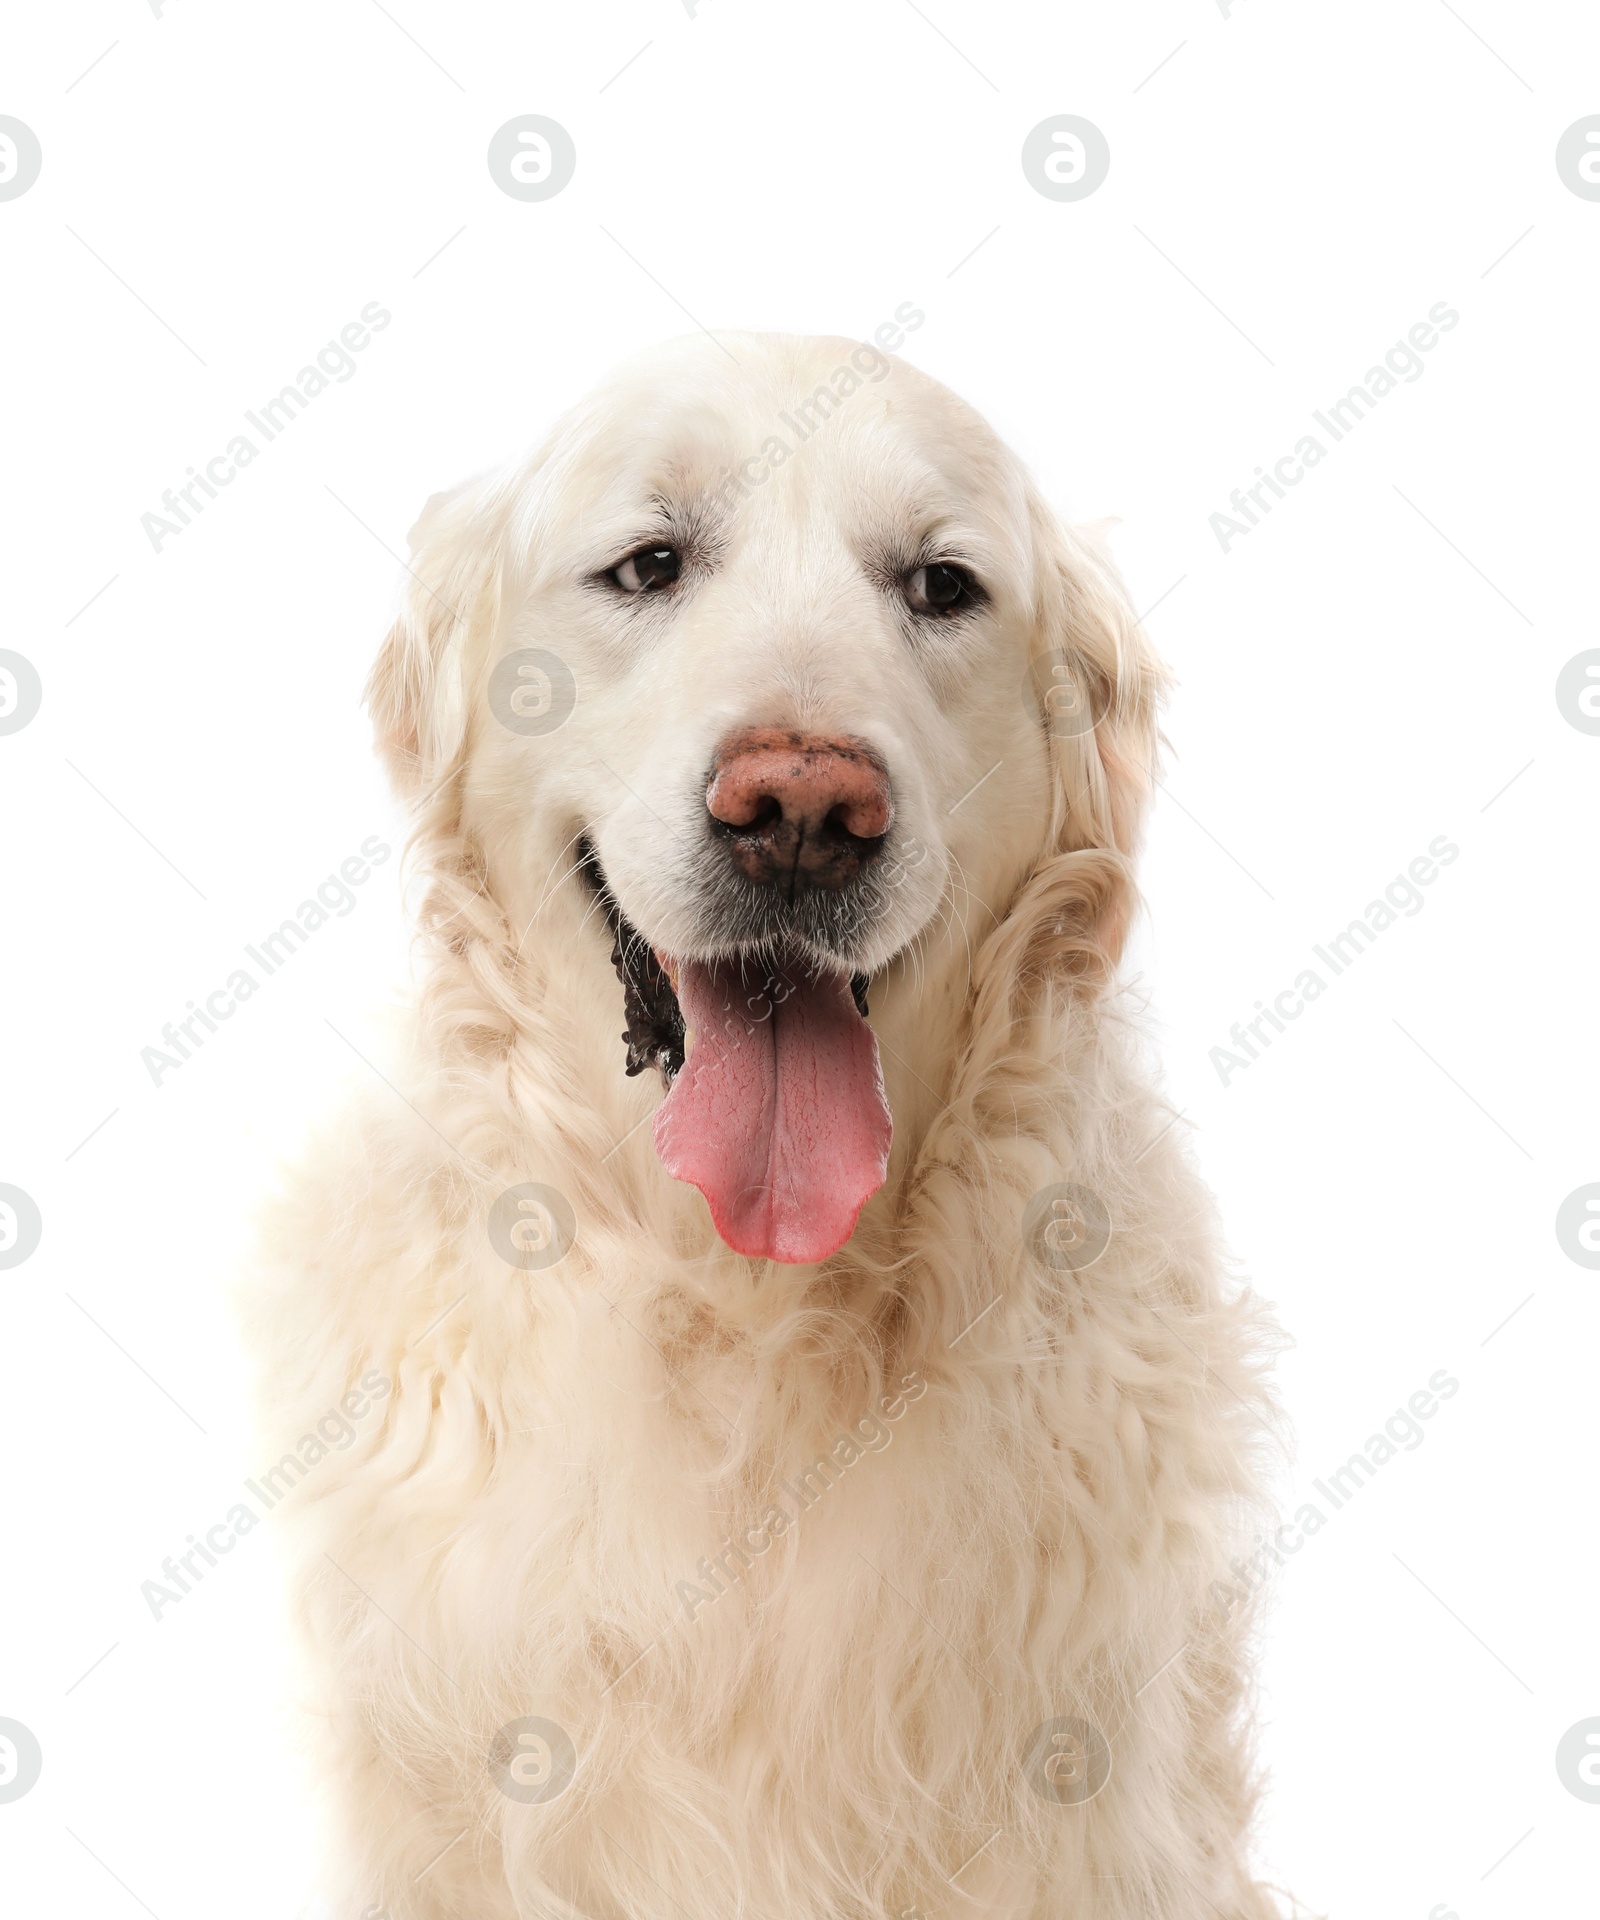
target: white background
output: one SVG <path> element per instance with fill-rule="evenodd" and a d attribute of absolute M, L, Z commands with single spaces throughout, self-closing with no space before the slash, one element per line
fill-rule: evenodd
<path fill-rule="evenodd" d="M 928 316 L 905 352 L 985 411 L 1076 517 L 1121 516 L 1117 553 L 1176 681 L 1139 952 L 1161 1054 L 1240 1257 L 1293 1339 L 1279 1377 L 1299 1438 L 1281 1493 L 1291 1507 L 1443 1366 L 1461 1391 L 1276 1579 L 1263 1654 L 1264 1868 L 1315 1912 L 1420 1920 L 1590 1911 L 1600 1816 L 1557 1779 L 1559 1735 L 1600 1708 L 1592 1475 L 1597 1287 L 1556 1242 L 1557 1205 L 1600 1173 L 1593 1119 L 1596 739 L 1562 718 L 1555 675 L 1591 646 L 1599 208 L 1557 177 L 1557 137 L 1600 106 L 1600 19 L 1506 0 L 1154 1 L 1136 9 L 822 0 L 636 0 L 593 9 L 344 0 L 245 8 L 197 0 L 16 9 L 0 42 L 0 108 L 38 133 L 44 172 L 0 213 L 6 389 L 0 511 L 9 556 L 0 644 L 32 659 L 45 685 L 39 717 L 0 743 L 7 939 L 0 1177 L 38 1200 L 43 1244 L 0 1280 L 8 1575 L 0 1587 L 0 1708 L 43 1744 L 40 1784 L 0 1812 L 6 1903 L 19 1912 L 200 1919 L 293 1914 L 312 1886 L 311 1812 L 295 1771 L 273 1541 L 259 1531 L 157 1624 L 139 1585 L 229 1507 L 254 1455 L 229 1290 L 252 1206 L 309 1117 L 328 1108 L 408 966 L 393 861 L 195 1058 L 154 1088 L 139 1055 L 373 832 L 398 847 L 401 825 L 371 760 L 358 691 L 392 608 L 405 532 L 426 494 L 522 449 L 618 357 L 695 324 L 868 334 L 908 299 Z M 154 553 L 139 520 L 374 299 L 393 324 L 192 526 Z M 1461 321 L 1269 518 L 1224 554 L 1207 521 L 1442 299 Z M 1441 833 L 1461 856 L 1265 1056 L 1223 1085 L 1210 1054 Z M 556 117 L 578 146 L 572 185 L 538 205 L 499 192 L 484 161 L 495 128 L 529 111 Z M 1083 202 L 1043 198 L 1019 164 L 1029 129 L 1070 111 L 1105 130 L 1111 175 Z"/>

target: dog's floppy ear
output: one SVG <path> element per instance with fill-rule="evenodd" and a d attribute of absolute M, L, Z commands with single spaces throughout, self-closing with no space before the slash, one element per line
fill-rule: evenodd
<path fill-rule="evenodd" d="M 504 482 L 490 475 L 430 497 L 409 536 L 410 558 L 399 614 L 374 663 L 366 688 L 366 701 L 374 723 L 375 742 L 398 792 L 412 799 L 446 779 L 466 745 L 472 683 L 477 654 L 485 650 L 498 626 L 504 553 Z"/>
<path fill-rule="evenodd" d="M 1035 711 L 1046 734 L 1056 773 L 1050 846 L 1077 871 L 1085 888 L 1084 910 L 1096 944 L 1112 963 L 1120 954 L 1136 900 L 1132 870 L 1154 781 L 1159 740 L 1156 717 L 1167 677 L 1145 639 L 1099 528 L 1069 529 L 1036 499 L 1034 513 L 1038 565 L 1037 624 L 1029 679 Z"/>
<path fill-rule="evenodd" d="M 1113 847 L 1131 859 L 1138 849 L 1146 806 L 1153 786 L 1158 743 L 1157 714 L 1167 677 L 1146 640 L 1104 540 L 1104 527 L 1067 528 L 1040 506 L 1041 581 L 1032 678 L 1037 708 L 1055 754 L 1064 813 L 1058 822 L 1061 848 Z"/>

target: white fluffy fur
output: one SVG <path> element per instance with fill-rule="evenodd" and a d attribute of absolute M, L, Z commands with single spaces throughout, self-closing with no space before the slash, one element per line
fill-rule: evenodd
<path fill-rule="evenodd" d="M 516 471 L 432 500 L 414 536 L 413 579 L 370 689 L 382 746 L 414 804 L 423 965 L 401 1098 L 378 1081 L 288 1185 L 252 1310 L 271 1445 L 286 1449 L 373 1367 L 395 1388 L 291 1499 L 320 1749 L 337 1833 L 337 1920 L 380 1908 L 396 1920 L 885 1920 L 898 1914 L 1257 1920 L 1275 1911 L 1244 1861 L 1253 1792 L 1242 1712 L 1241 1619 L 1211 1598 L 1254 1525 L 1270 1328 L 1228 1272 L 1212 1213 L 1114 983 L 1155 750 L 1159 675 L 1105 557 L 1052 520 L 1016 462 L 965 405 L 902 362 L 883 362 L 770 480 L 735 499 L 713 575 L 678 612 L 615 605 L 582 582 L 630 550 L 652 497 L 709 489 L 855 352 L 852 342 L 738 336 L 678 343 L 624 370 Z M 693 876 L 679 862 L 716 737 L 755 722 L 864 734 L 881 747 L 921 855 L 892 904 L 870 991 L 896 1130 L 890 1178 L 842 1252 L 818 1268 L 773 1267 L 724 1248 L 697 1193 L 665 1176 L 650 1143 L 657 1078 L 626 1079 L 609 940 L 570 856 L 589 827 L 629 918 L 670 950 Z M 896 529 L 957 540 L 993 596 L 961 643 L 912 644 L 862 545 Z M 690 1620 L 680 1587 L 908 1373 L 927 1384 L 829 1493 Z M 558 652 L 576 673 L 578 709 L 555 734 L 520 738 L 485 715 L 482 690 L 495 659 L 527 644 Z M 1103 1195 L 1115 1227 L 1105 1255 L 1080 1274 L 1040 1265 L 1019 1232 L 1030 1195 L 1065 1179 Z M 504 1265 L 485 1232 L 494 1198 L 524 1179 L 560 1188 L 579 1221 L 574 1250 L 543 1273 Z M 1028 1786 L 1022 1762 L 1035 1727 L 1068 1714 L 1105 1730 L 1111 1780 L 1087 1805 L 1055 1805 Z M 572 1785 L 544 1805 L 502 1797 L 486 1760 L 497 1728 L 530 1714 L 559 1722 L 579 1755 Z M 1063 650 L 1104 716 L 1085 736 L 1049 739 L 1022 694 L 1032 658 Z"/>

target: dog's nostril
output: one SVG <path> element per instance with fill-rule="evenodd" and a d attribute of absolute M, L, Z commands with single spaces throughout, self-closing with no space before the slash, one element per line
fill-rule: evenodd
<path fill-rule="evenodd" d="M 719 794 L 715 804 L 707 802 L 715 830 L 724 837 L 759 837 L 781 828 L 784 820 L 784 810 L 781 803 L 774 795 L 732 798 L 725 791 Z"/>
<path fill-rule="evenodd" d="M 859 820 L 859 810 L 851 803 L 845 802 L 834 806 L 827 814 L 822 824 L 823 831 L 841 840 L 856 841 L 867 844 L 882 838 L 881 833 L 858 833 L 853 823 Z"/>

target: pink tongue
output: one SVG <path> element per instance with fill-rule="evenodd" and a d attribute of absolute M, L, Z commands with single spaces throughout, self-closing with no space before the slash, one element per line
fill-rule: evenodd
<path fill-rule="evenodd" d="M 766 977 L 735 962 L 681 965 L 676 990 L 693 1045 L 654 1122 L 654 1139 L 661 1162 L 671 1176 L 701 1189 L 720 1237 L 737 1252 L 795 1264 L 820 1261 L 848 1241 L 861 1207 L 886 1179 L 891 1129 L 875 1036 L 854 1006 L 848 981 L 840 975 L 810 976 L 798 971 Z"/>

